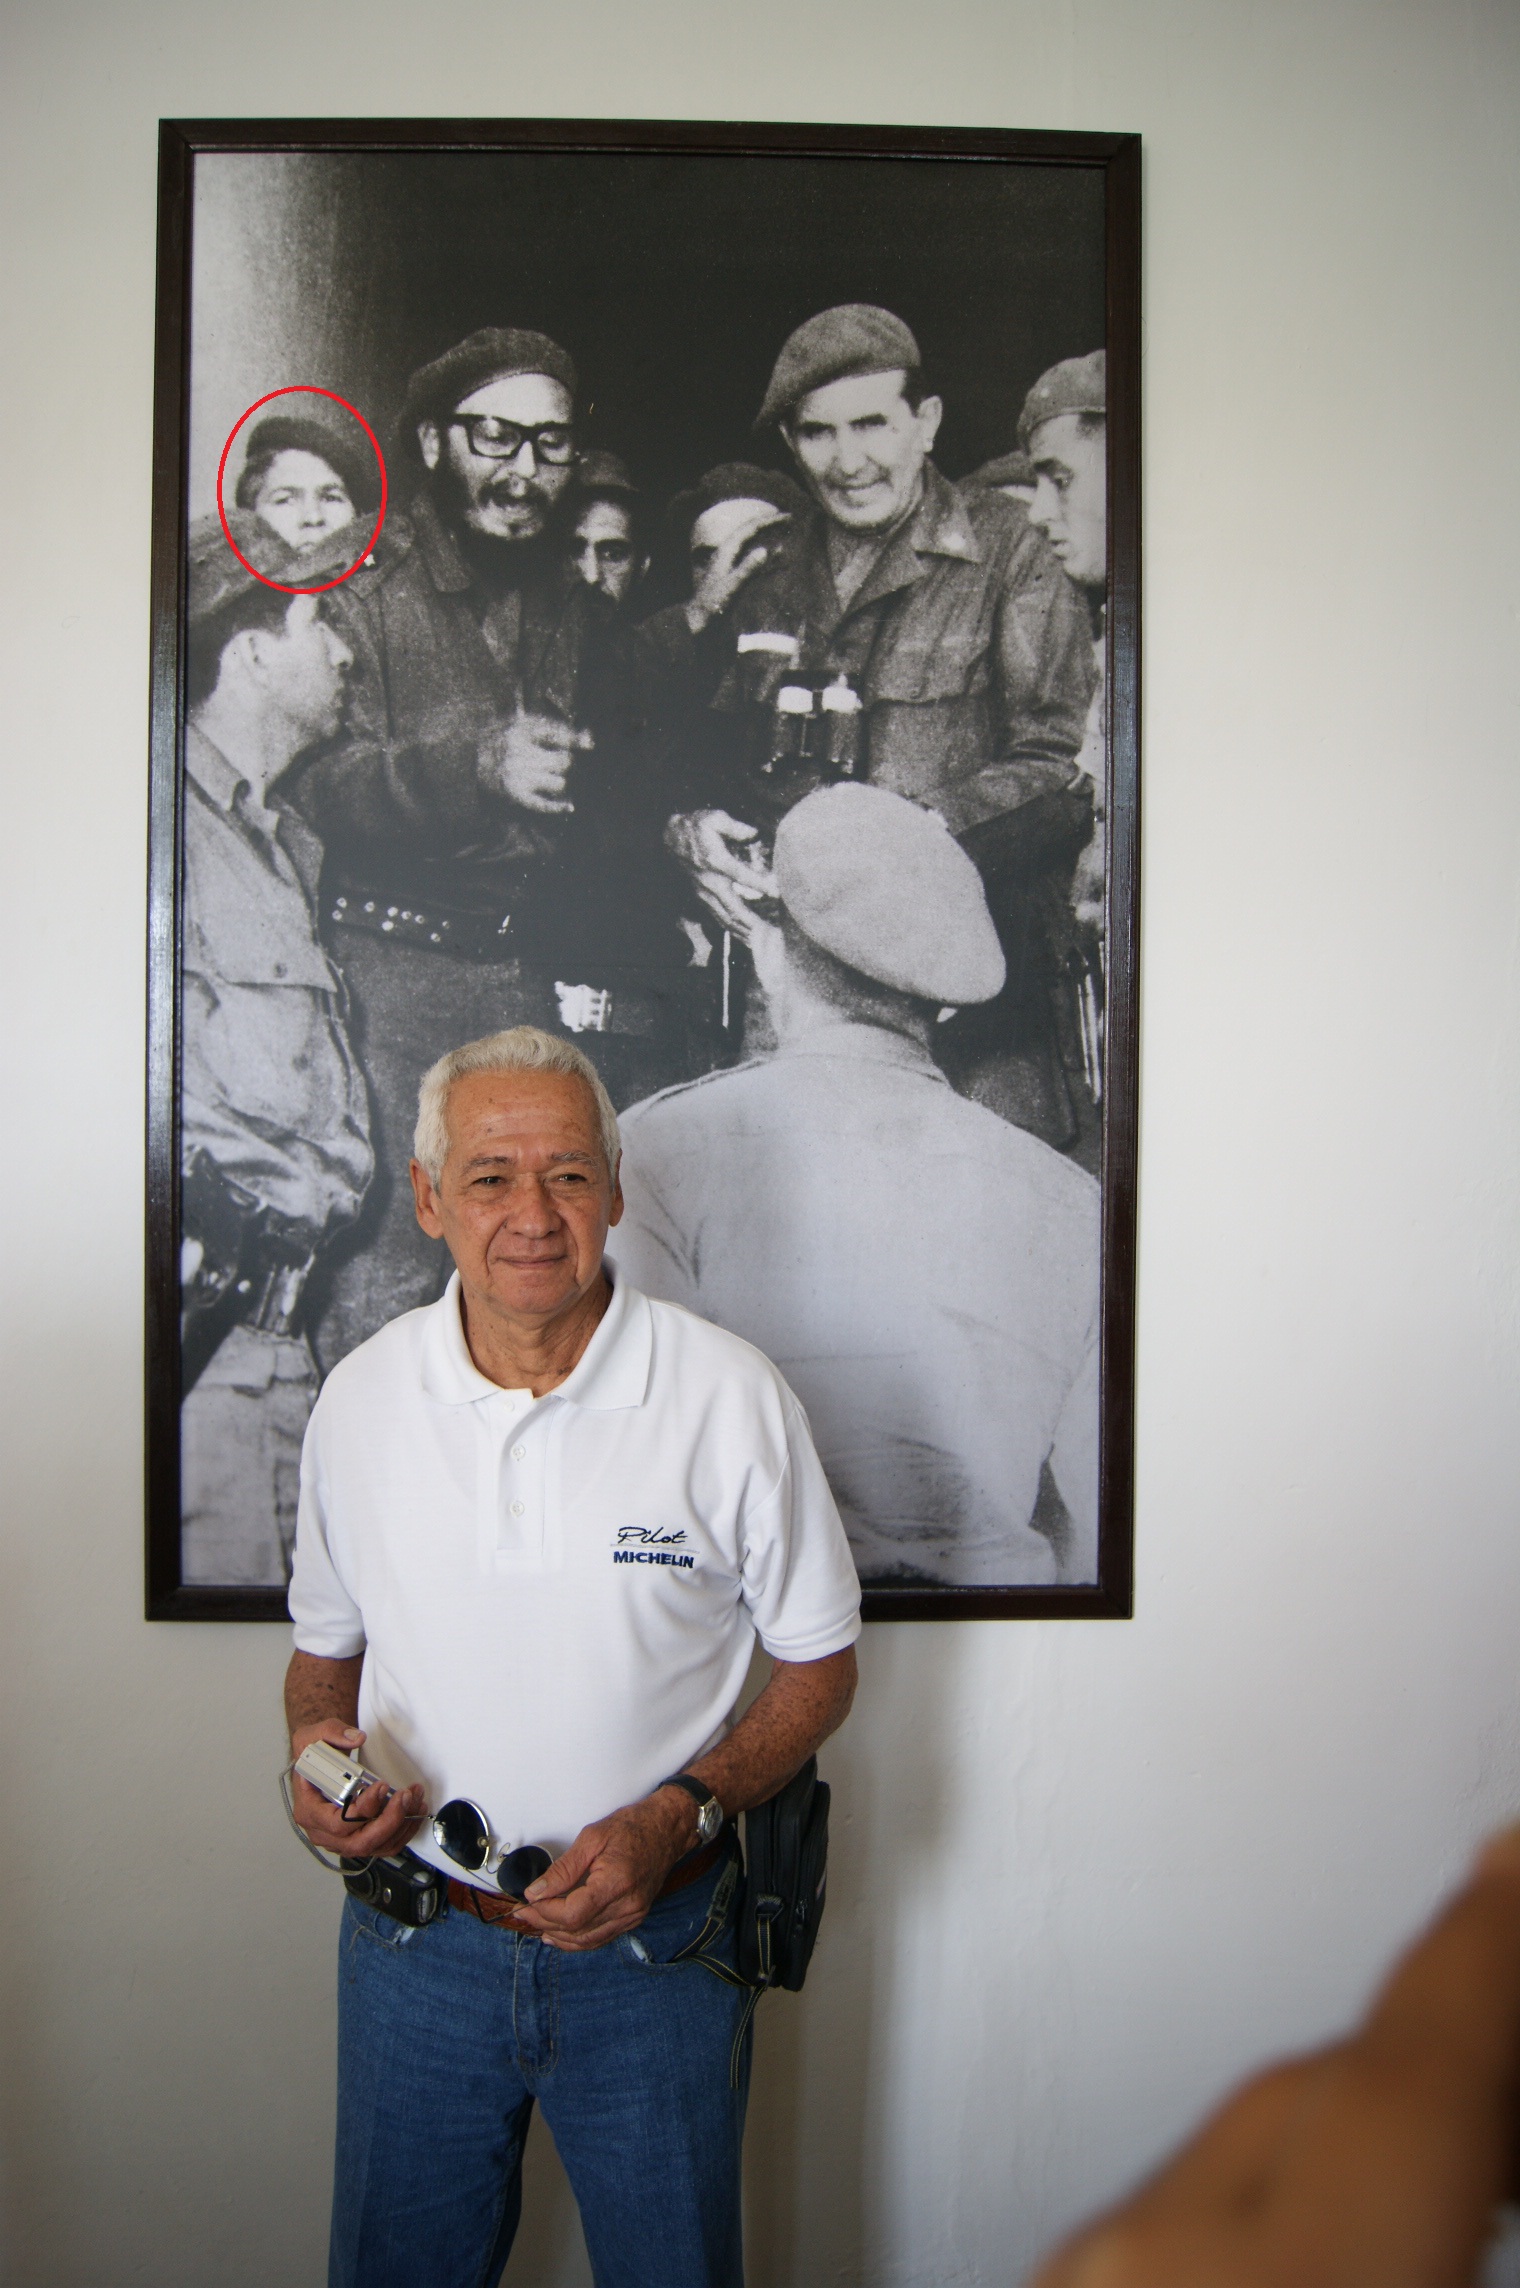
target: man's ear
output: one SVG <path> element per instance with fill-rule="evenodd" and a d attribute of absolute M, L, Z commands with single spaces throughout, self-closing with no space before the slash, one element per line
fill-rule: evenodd
<path fill-rule="evenodd" d="M 427 1172 L 414 1157 L 409 1164 L 410 1179 L 412 1184 L 417 1222 L 428 1236 L 434 1239 L 444 1237 L 444 1228 L 435 1187 Z"/>
<path fill-rule="evenodd" d="M 801 459 L 794 438 L 790 422 L 782 421 L 779 425 L 780 433 L 794 461 L 798 466 L 802 467 Z"/>
<path fill-rule="evenodd" d="M 625 1204 L 620 1182 L 621 1151 L 613 1170 L 612 1198 L 608 1221 L 610 1226 L 614 1226 L 622 1219 Z"/>
<path fill-rule="evenodd" d="M 219 682 L 229 682 L 239 678 L 262 679 L 266 655 L 266 640 L 271 631 L 255 627 L 246 627 L 237 631 L 223 648 Z"/>
<path fill-rule="evenodd" d="M 437 469 L 441 456 L 441 436 L 437 423 L 429 419 L 419 423 L 416 431 L 419 447 L 424 464 L 429 471 Z"/>
<path fill-rule="evenodd" d="M 916 417 L 920 436 L 926 454 L 932 451 L 941 424 L 943 413 L 943 402 L 936 394 L 922 398 Z"/>

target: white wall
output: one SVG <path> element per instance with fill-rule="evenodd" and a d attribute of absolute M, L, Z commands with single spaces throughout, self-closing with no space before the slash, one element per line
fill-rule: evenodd
<path fill-rule="evenodd" d="M 764 9 L 722 0 L 269 0 L 257 11 L 200 0 L 9 0 L 6 131 L 4 769 L 4 1068 L 39 1109 L 8 1119 L 4 1742 L 7 1799 L 0 2105 L 17 2288 L 316 2288 L 328 2178 L 332 1889 L 284 1835 L 274 1793 L 282 1630 L 144 1625 L 140 1614 L 140 1130 L 154 132 L 157 115 L 577 113 L 820 118 L 1139 129 L 1146 136 L 1145 987 L 1137 1617 L 1132 1624 L 874 1628 L 857 1716 L 829 1759 L 842 1813 L 831 1919 L 808 1993 L 764 2008 L 752 2139 L 755 2285 L 1006 2283 L 1068 2218 L 1117 2187 L 1250 2062 L 1338 2025 L 1480 1831 L 1520 1797 L 1516 1134 L 1517 898 L 1517 11 L 1481 0 L 774 0 Z M 512 2280 L 547 2288 L 585 2277 L 562 2187 L 542 2162 Z"/>

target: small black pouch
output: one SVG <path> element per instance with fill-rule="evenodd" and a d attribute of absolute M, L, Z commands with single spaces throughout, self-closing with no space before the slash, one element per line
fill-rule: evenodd
<path fill-rule="evenodd" d="M 745 1891 L 738 1924 L 738 1965 L 741 1977 L 758 1989 L 777 1985 L 793 1992 L 802 1988 L 825 1905 L 830 1788 L 818 1778 L 816 1758 L 812 1758 L 778 1794 L 745 1814 Z"/>

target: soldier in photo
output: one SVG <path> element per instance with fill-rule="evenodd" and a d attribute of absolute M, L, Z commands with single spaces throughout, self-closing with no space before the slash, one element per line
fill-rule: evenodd
<path fill-rule="evenodd" d="M 1041 1141 L 952 1090 L 934 1057 L 946 1007 L 990 1007 L 1004 988 L 1005 960 L 976 868 L 942 822 L 917 803 L 875 787 L 837 783 L 806 795 L 778 824 L 772 865 L 780 922 L 757 921 L 751 935 L 776 1045 L 773 1053 L 665 1093 L 623 1115 L 625 1216 L 614 1241 L 618 1266 L 640 1288 L 738 1333 L 773 1357 L 803 1401 L 863 1579 L 900 1586 L 1089 1582 L 1097 1578 L 1099 1191 L 1092 1177 Z"/>
<path fill-rule="evenodd" d="M 302 753 L 340 727 L 351 655 L 322 597 L 265 584 L 322 580 L 352 560 L 347 531 L 296 554 L 254 518 L 234 514 L 232 530 L 254 573 L 239 563 L 215 518 L 192 535 L 189 566 L 184 818 L 181 1188 L 182 1377 L 181 1450 L 182 1578 L 188 1584 L 283 1585 L 295 1532 L 301 1443 L 318 1382 L 305 1325 L 311 1276 L 323 1252 L 357 1216 L 372 1173 L 367 1090 L 347 1037 L 344 988 L 319 940 L 315 902 L 323 852 L 311 832 L 281 802 L 278 789 Z"/>
<path fill-rule="evenodd" d="M 1064 881 L 1091 831 L 1090 793 L 1076 766 L 1092 686 L 1086 611 L 1020 506 L 994 489 L 956 487 L 931 460 L 943 406 L 925 386 L 918 342 L 900 317 L 870 304 L 827 309 L 796 329 L 779 354 L 756 426 L 779 432 L 812 499 L 776 548 L 740 527 L 718 549 L 691 599 L 685 655 L 671 673 L 706 704 L 711 771 L 729 795 L 673 820 L 671 842 L 721 925 L 737 934 L 772 891 L 757 863 L 780 817 L 815 785 L 849 777 L 883 787 L 938 813 L 981 871 L 1010 970 L 1002 998 L 969 1037 L 944 1042 L 959 1087 L 1062 1146 L 1076 1134 L 1052 1037 L 1050 953 L 1033 918 L 1042 884 Z"/>
<path fill-rule="evenodd" d="M 615 453 L 590 450 L 579 456 L 573 493 L 569 561 L 578 577 L 621 611 L 632 612 L 637 604 L 640 585 L 649 571 L 649 555 L 643 540 L 643 503 L 625 463 Z"/>
<path fill-rule="evenodd" d="M 1077 1057 L 1095 1107 L 1102 1095 L 1106 968 L 1107 786 L 1107 680 L 1106 655 L 1107 509 L 1106 355 L 1102 350 L 1062 362 L 1040 377 L 1025 401 L 1018 430 L 1035 484 L 1028 513 L 1087 606 L 1092 633 L 1095 682 L 1079 765 L 1093 786 L 1094 832 L 1075 865 L 1070 902 L 1076 932 L 1065 963 L 1075 989 L 1074 1025 Z"/>
<path fill-rule="evenodd" d="M 338 609 L 357 660 L 348 728 L 303 770 L 296 799 L 327 847 L 322 920 L 353 994 L 358 1042 L 374 1093 L 378 1174 L 366 1214 L 326 1293 L 317 1346 L 327 1366 L 399 1311 L 433 1299 L 444 1279 L 443 1251 L 417 1228 L 405 1169 L 418 1082 L 444 1042 L 526 1022 L 559 1025 L 557 990 L 601 982 L 556 963 L 557 948 L 533 945 L 529 911 L 542 911 L 544 877 L 560 857 L 577 804 L 576 771 L 594 745 L 596 654 L 612 608 L 568 561 L 576 467 L 576 369 L 566 350 L 540 332 L 484 328 L 412 374 L 399 427 L 399 461 L 413 471 L 414 491 L 385 558 L 344 585 Z"/>

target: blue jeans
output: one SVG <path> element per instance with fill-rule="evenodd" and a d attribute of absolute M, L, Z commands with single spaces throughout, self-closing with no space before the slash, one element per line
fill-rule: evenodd
<path fill-rule="evenodd" d="M 597 2288 L 742 2288 L 739 2168 L 750 2059 L 747 2026 L 733 2088 L 729 2061 L 749 1996 L 695 1960 L 672 1959 L 714 1924 L 706 1951 L 734 1966 L 734 1907 L 716 1895 L 730 1861 L 657 1904 L 639 1929 L 587 1954 L 562 1952 L 458 1910 L 416 1932 L 348 1898 L 341 1929 L 338 2122 L 329 2288 L 493 2288 L 507 2260 L 520 2215 L 522 2147 L 537 2099 L 577 2199 Z"/>

